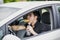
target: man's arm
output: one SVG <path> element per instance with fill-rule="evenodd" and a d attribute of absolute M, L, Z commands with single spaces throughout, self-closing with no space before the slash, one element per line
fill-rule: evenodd
<path fill-rule="evenodd" d="M 15 26 L 11 26 L 10 28 L 15 31 L 26 29 L 25 26 L 21 25 L 13 25 Z"/>

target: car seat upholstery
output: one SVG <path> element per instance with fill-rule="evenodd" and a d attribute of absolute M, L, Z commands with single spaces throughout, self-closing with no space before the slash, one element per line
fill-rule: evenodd
<path fill-rule="evenodd" d="M 45 24 L 50 24 L 50 13 L 48 12 L 44 12 L 42 15 L 42 22 Z"/>
<path fill-rule="evenodd" d="M 50 13 L 48 12 L 44 12 L 42 15 L 42 23 L 48 26 L 46 27 L 50 30 L 51 30 L 50 21 Z"/>

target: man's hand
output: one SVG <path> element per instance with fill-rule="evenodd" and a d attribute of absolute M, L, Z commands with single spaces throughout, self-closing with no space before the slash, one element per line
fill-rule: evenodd
<path fill-rule="evenodd" d="M 27 26 L 27 29 L 25 30 L 27 30 L 34 35 L 38 35 L 33 29 L 31 26 Z"/>

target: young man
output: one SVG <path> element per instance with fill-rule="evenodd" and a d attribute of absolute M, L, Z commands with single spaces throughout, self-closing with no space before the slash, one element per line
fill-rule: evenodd
<path fill-rule="evenodd" d="M 27 35 L 27 36 L 31 36 L 31 35 L 38 35 L 39 33 L 44 32 L 50 30 L 50 27 L 44 24 L 42 24 L 40 23 L 40 13 L 38 11 L 34 11 L 29 13 L 29 14 L 27 14 L 27 20 L 29 20 L 29 22 L 28 22 L 28 26 L 27 26 L 26 30 L 28 30 L 31 34 L 30 35 Z M 30 26 L 29 26 L 30 25 Z M 25 35 L 26 36 L 26 35 Z"/>

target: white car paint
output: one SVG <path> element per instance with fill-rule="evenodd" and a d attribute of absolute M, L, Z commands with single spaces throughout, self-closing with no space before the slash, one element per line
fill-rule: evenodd
<path fill-rule="evenodd" d="M 51 32 L 48 32 L 44 34 L 40 34 L 40 36 L 32 37 L 26 40 L 60 40 L 60 29 L 56 30 L 55 30 Z"/>

